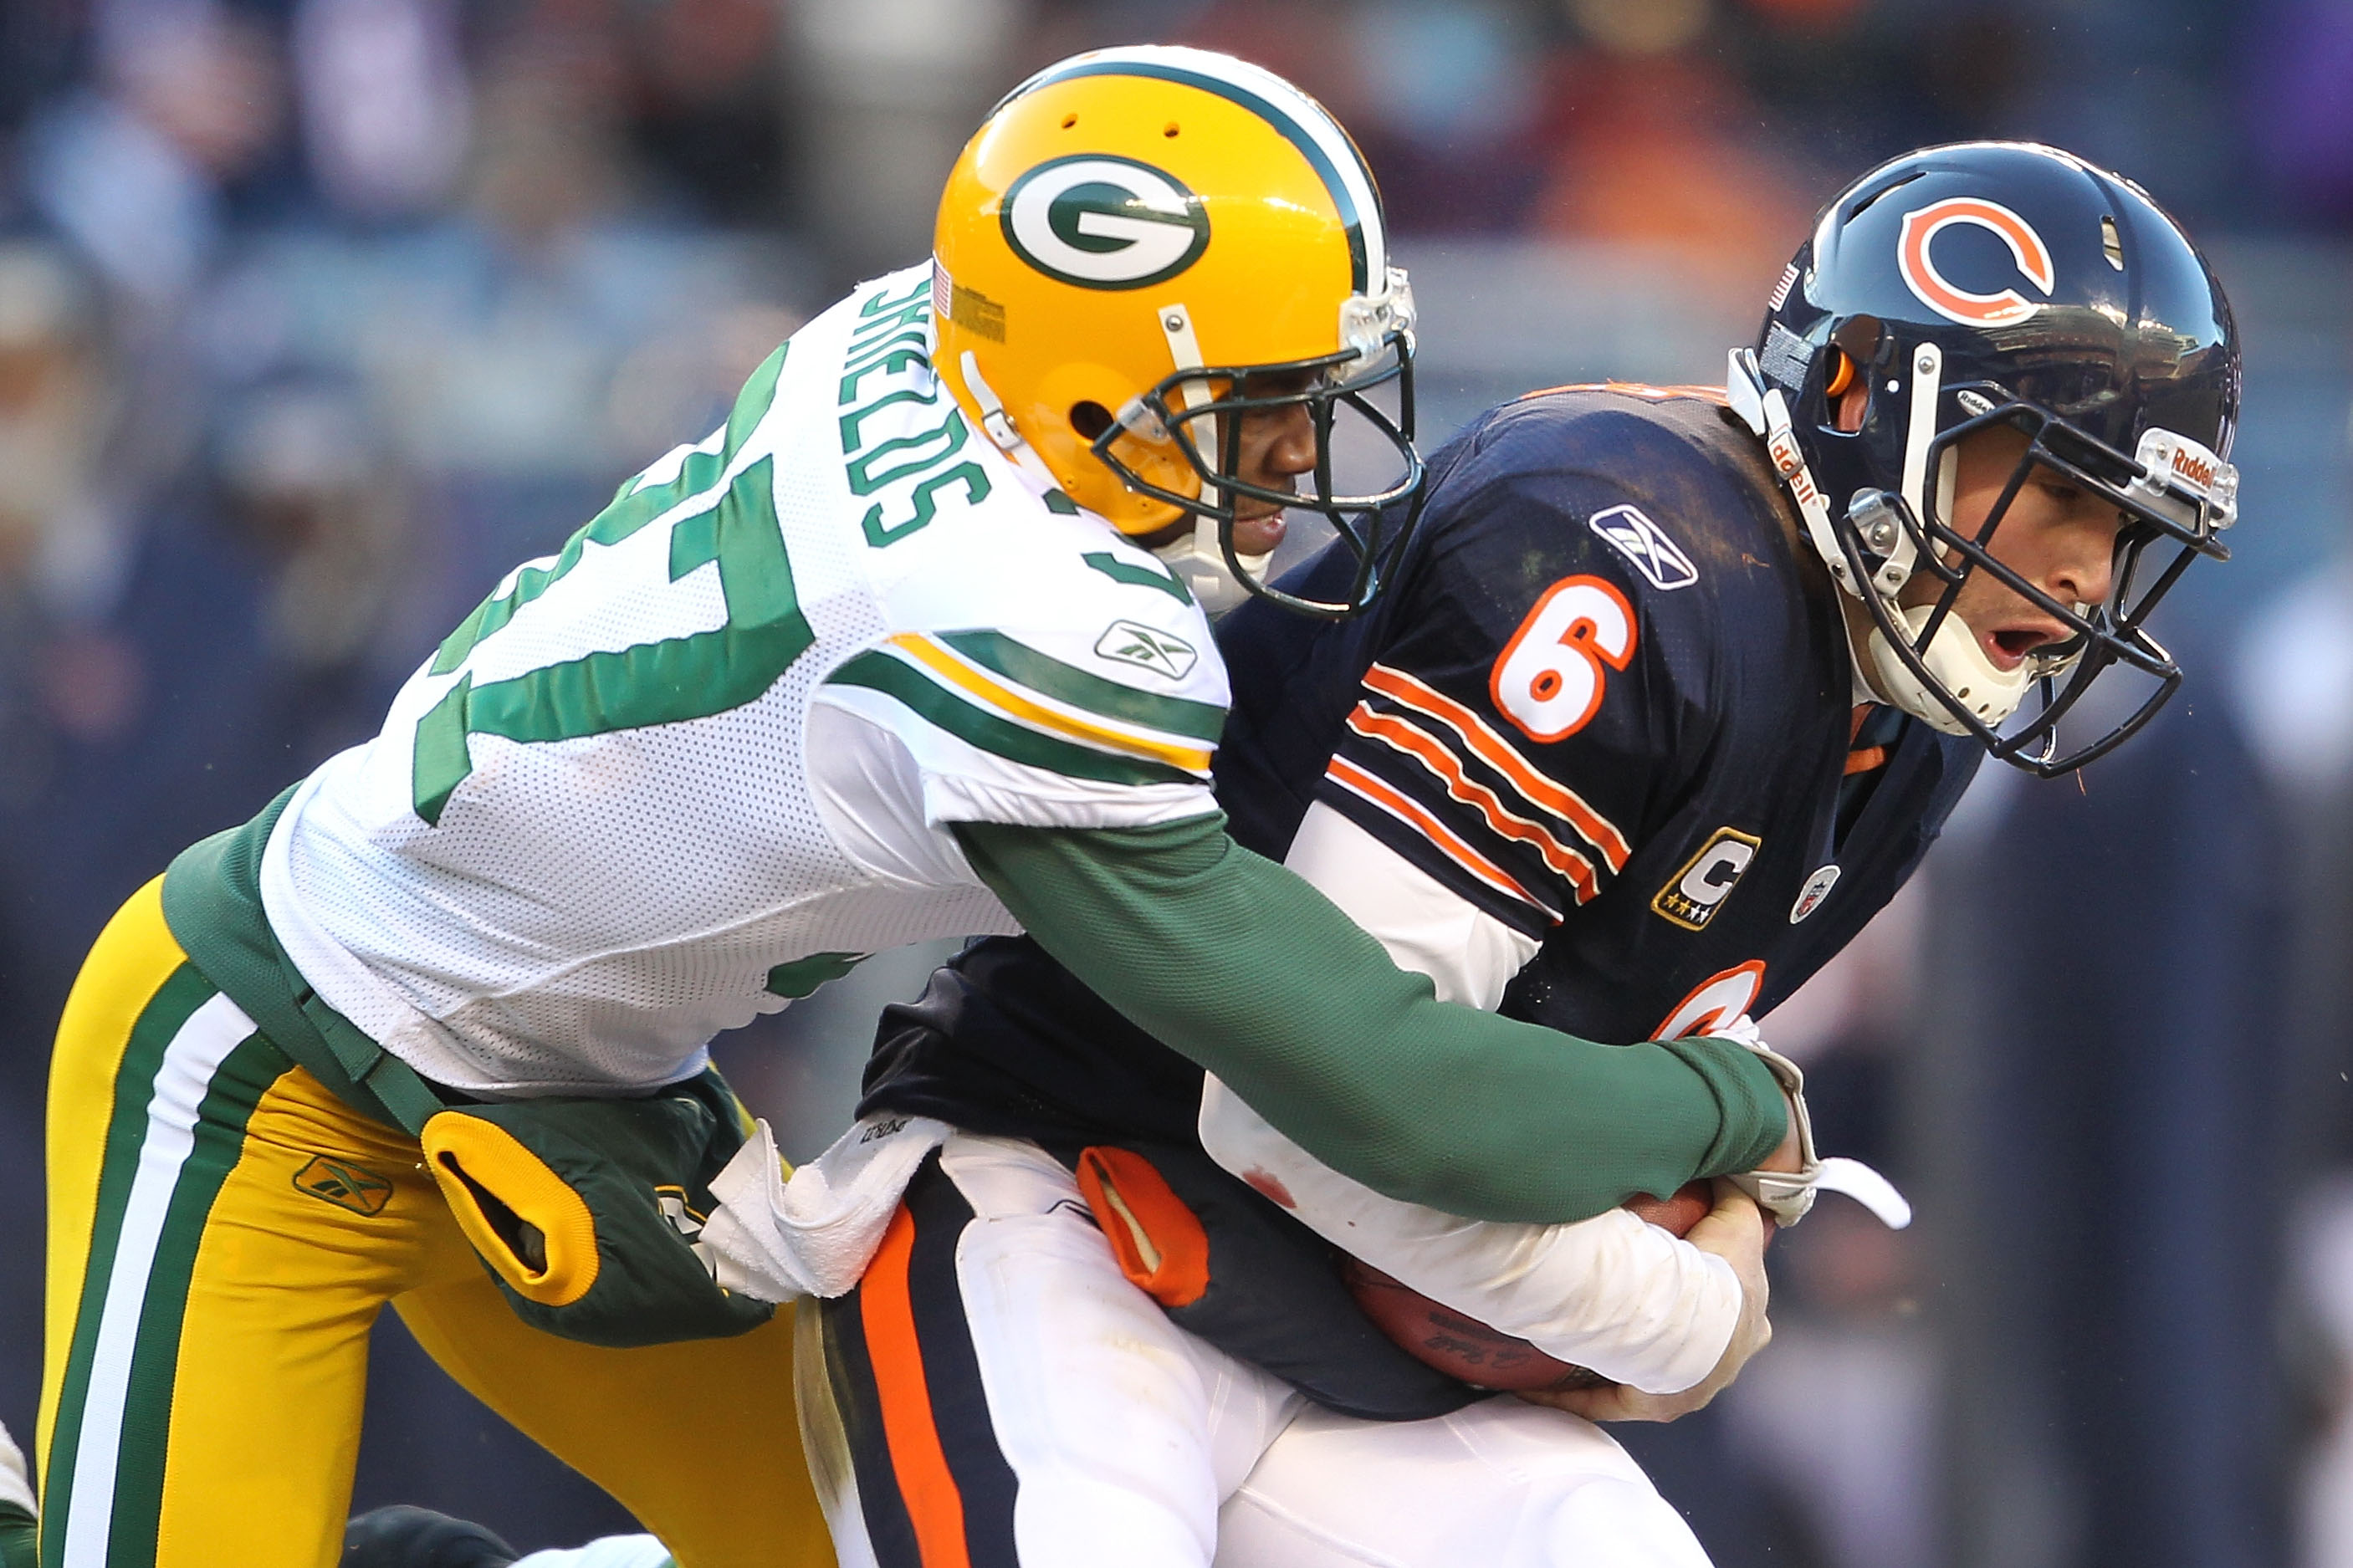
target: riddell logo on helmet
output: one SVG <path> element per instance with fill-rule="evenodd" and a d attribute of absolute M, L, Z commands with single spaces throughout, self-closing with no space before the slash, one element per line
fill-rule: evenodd
<path fill-rule="evenodd" d="M 1170 174 L 1137 161 L 1107 154 L 1077 154 L 1043 163 L 1015 180 L 1004 196 L 999 216 L 1006 242 L 1027 264 L 1060 281 L 1089 289 L 1124 290 L 1164 282 L 1188 268 L 1205 251 L 1210 237 L 1209 223 L 1198 197 Z"/>
<path fill-rule="evenodd" d="M 1978 293 L 1958 288 L 1941 274 L 1931 252 L 1937 236 L 1957 224 L 1978 226 L 1992 232 L 2005 243 L 2021 277 L 2047 298 L 2056 284 L 2049 249 L 2034 228 L 2011 209 L 1981 198 L 1955 196 L 1905 214 L 1899 239 L 1899 268 L 1907 286 L 1929 309 L 1961 324 L 1983 326 L 2010 325 L 2025 321 L 2042 307 L 2010 287 L 1992 293 Z"/>
<path fill-rule="evenodd" d="M 2173 455 L 2172 467 L 2175 475 L 2189 486 L 2203 493 L 2211 491 L 2216 474 L 2216 464 L 2195 456 L 2186 449 L 2178 447 Z"/>

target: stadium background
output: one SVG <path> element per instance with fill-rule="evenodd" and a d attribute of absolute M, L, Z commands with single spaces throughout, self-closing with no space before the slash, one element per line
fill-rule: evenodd
<path fill-rule="evenodd" d="M 1832 1203 L 1776 1248 L 1778 1342 L 1716 1410 L 1670 1429 L 1625 1432 L 1727 1568 L 2353 1565 L 2353 1046 L 2347 1025 L 2353 745 L 2353 568 L 2347 551 L 2353 321 L 2353 0 L 6 0 L 0 4 L 0 1419 L 28 1435 L 38 1380 L 39 1110 L 47 1032 L 81 950 L 116 903 L 189 839 L 241 818 L 322 756 L 369 733 L 396 681 L 509 564 L 557 544 L 631 469 L 712 425 L 741 374 L 846 281 L 921 256 L 938 180 L 977 115 L 1029 68 L 1079 47 L 1143 39 L 1199 43 L 1255 58 L 1325 98 L 1366 145 L 1422 300 L 1427 430 L 1527 387 L 1586 379 L 1715 380 L 1820 199 L 1873 161 L 1917 143 L 1979 135 L 2049 139 L 2133 174 L 2210 247 L 2248 343 L 2239 560 L 2194 573 L 2159 625 L 2194 674 L 2158 727 L 2076 784 L 1987 777 L 1910 893 L 1767 1031 L 1810 1065 L 1827 1142 L 1883 1163 L 1918 1201 L 1920 1224 L 1890 1237 Z M 628 1527 L 616 1509 L 448 1388 L 386 1319 L 356 1504 L 414 1500 L 486 1520 L 526 1547 Z M 935 952 L 892 955 L 725 1047 L 730 1069 L 807 1153 L 844 1120 L 874 1006 L 914 989 Z"/>

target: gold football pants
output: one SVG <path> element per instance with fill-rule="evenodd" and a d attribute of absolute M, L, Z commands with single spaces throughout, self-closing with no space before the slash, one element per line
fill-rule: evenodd
<path fill-rule="evenodd" d="M 359 1437 L 369 1331 L 381 1305 L 391 1300 L 423 1346 L 471 1394 L 615 1496 L 689 1568 L 829 1564 L 833 1559 L 805 1468 L 793 1410 L 790 1312 L 740 1338 L 617 1351 L 574 1342 L 527 1327 L 509 1310 L 420 1163 L 417 1142 L 349 1108 L 295 1064 L 190 964 L 164 922 L 158 880 L 119 911 L 91 952 L 62 1017 L 49 1088 L 47 1345 L 39 1431 L 43 1568 L 330 1568 L 338 1560 Z"/>

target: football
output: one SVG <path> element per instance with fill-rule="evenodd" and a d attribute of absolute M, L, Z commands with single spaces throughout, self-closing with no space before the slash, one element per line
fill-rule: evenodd
<path fill-rule="evenodd" d="M 1509 1336 L 1439 1303 L 1358 1259 L 1346 1258 L 1342 1276 L 1360 1309 L 1393 1342 L 1428 1365 L 1472 1385 L 1502 1391 L 1551 1391 L 1597 1386 L 1609 1381 L 1595 1372 L 1549 1356 L 1525 1340 Z M 1623 1206 L 1681 1237 L 1714 1207 L 1710 1183 L 1695 1179 L 1664 1200 L 1640 1195 Z"/>

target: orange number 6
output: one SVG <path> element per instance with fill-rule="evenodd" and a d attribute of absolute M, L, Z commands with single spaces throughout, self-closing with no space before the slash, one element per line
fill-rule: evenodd
<path fill-rule="evenodd" d="M 1563 739 L 1587 725 L 1601 704 L 1608 670 L 1625 670 L 1636 647 L 1635 616 L 1629 602 L 1615 585 L 1599 577 L 1578 574 L 1554 584 L 1535 604 L 1497 658 L 1491 675 L 1491 695 L 1498 710 L 1526 735 L 1542 743 Z"/>

